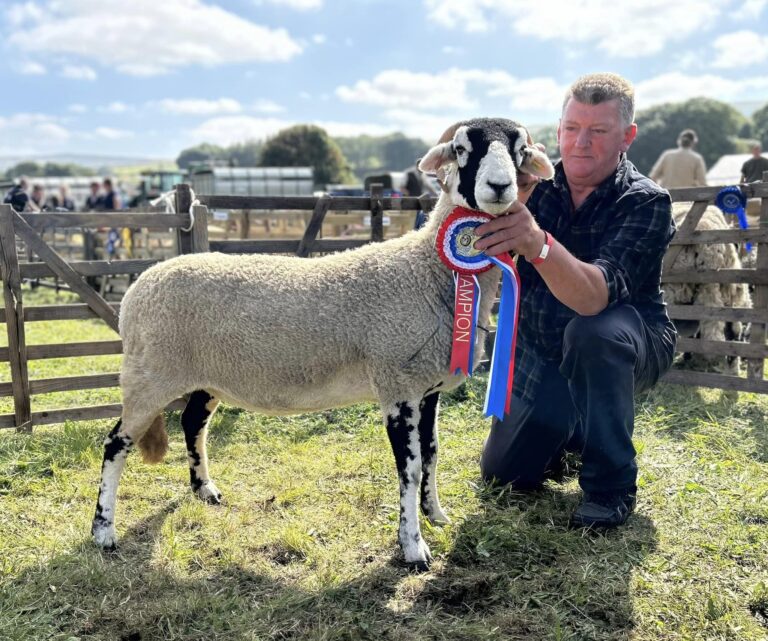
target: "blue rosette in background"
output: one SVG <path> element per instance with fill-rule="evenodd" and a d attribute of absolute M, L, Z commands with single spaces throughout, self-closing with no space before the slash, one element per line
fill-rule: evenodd
<path fill-rule="evenodd" d="M 728 186 L 720 190 L 717 195 L 715 201 L 716 206 L 726 215 L 736 215 L 738 219 L 741 229 L 748 229 L 748 222 L 745 209 L 747 201 L 746 197 L 738 186 Z M 752 244 L 747 241 L 746 246 L 747 251 L 752 251 Z"/>

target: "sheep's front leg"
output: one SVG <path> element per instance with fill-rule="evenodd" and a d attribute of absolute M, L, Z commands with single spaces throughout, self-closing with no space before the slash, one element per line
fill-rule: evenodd
<path fill-rule="evenodd" d="M 441 508 L 436 483 L 436 472 L 438 452 L 438 439 L 437 420 L 439 405 L 439 391 L 425 396 L 420 403 L 420 416 L 418 425 L 422 462 L 421 497 L 421 508 L 423 513 L 432 524 L 445 524 L 451 522 Z"/>
<path fill-rule="evenodd" d="M 400 484 L 400 514 L 398 539 L 404 553 L 406 563 L 420 570 L 427 570 L 432 558 L 428 547 L 421 535 L 418 518 L 418 495 L 422 473 L 422 460 L 419 427 L 420 412 L 418 399 L 382 404 L 387 431 L 394 454 Z"/>
<path fill-rule="evenodd" d="M 187 449 L 190 474 L 190 484 L 193 492 L 203 501 L 213 504 L 220 504 L 222 499 L 221 493 L 209 476 L 207 449 L 206 445 L 208 428 L 212 416 L 219 404 L 219 400 L 202 390 L 197 390 L 191 394 L 181 418 Z"/>

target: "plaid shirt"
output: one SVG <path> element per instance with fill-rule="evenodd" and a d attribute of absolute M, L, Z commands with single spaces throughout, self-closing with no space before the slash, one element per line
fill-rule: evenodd
<path fill-rule="evenodd" d="M 538 185 L 527 204 L 540 227 L 548 232 L 579 260 L 598 266 L 604 274 L 608 289 L 608 308 L 627 303 L 635 306 L 651 330 L 674 335 L 674 329 L 668 317 L 660 288 L 661 261 L 676 228 L 671 215 L 671 201 L 668 192 L 640 173 L 623 155 L 615 172 L 603 181 L 575 211 L 561 162 L 557 164 L 554 180 Z M 545 361 L 561 361 L 564 331 L 569 321 L 578 314 L 555 298 L 533 266 L 522 258 L 517 264 L 521 280 L 521 296 L 514 382 L 514 394 L 528 403 L 533 401 Z"/>

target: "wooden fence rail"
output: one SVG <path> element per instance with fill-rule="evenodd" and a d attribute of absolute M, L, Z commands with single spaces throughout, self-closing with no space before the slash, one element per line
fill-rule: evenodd
<path fill-rule="evenodd" d="M 31 430 L 33 425 L 120 416 L 120 404 L 33 411 L 32 396 L 53 392 L 116 387 L 120 378 L 116 372 L 33 380 L 29 380 L 27 369 L 28 360 L 122 354 L 122 344 L 118 339 L 59 344 L 27 345 L 24 330 L 27 322 L 100 318 L 115 330 L 120 304 L 107 302 L 84 281 L 90 277 L 141 273 L 161 259 L 151 258 L 116 260 L 64 260 L 40 238 L 39 231 L 48 228 L 126 227 L 172 231 L 179 253 L 218 251 L 228 253 L 277 253 L 301 256 L 344 250 L 384 239 L 383 213 L 433 208 L 435 198 L 383 198 L 381 186 L 373 186 L 370 198 L 199 196 L 194 206 L 188 185 L 179 185 L 176 194 L 176 214 L 149 210 L 88 214 L 17 214 L 8 206 L 0 206 L 0 275 L 2 279 L 4 308 L 0 309 L 0 321 L 6 324 L 9 345 L 0 349 L 0 362 L 9 363 L 12 381 L 0 383 L 0 397 L 14 397 L 14 413 L 0 415 L 0 428 Z M 699 188 L 671 190 L 673 200 L 693 203 L 665 258 L 662 281 L 672 283 L 747 283 L 754 287 L 754 308 L 711 307 L 700 305 L 669 305 L 670 317 L 679 321 L 714 321 L 752 323 L 750 343 L 679 338 L 678 351 L 749 359 L 748 378 L 707 372 L 672 370 L 664 377 L 667 382 L 767 393 L 768 384 L 763 375 L 768 350 L 765 339 L 768 313 L 768 181 L 741 187 L 748 197 L 762 198 L 760 226 L 749 230 L 696 231 L 696 226 L 708 205 L 713 201 L 720 188 Z M 302 211 L 312 212 L 301 239 L 280 239 L 208 240 L 208 213 L 214 209 L 242 209 L 274 212 Z M 674 270 L 674 260 L 686 245 L 748 241 L 758 246 L 757 268 L 703 271 Z M 24 279 L 35 279 L 57 276 L 79 294 L 85 303 L 24 307 L 21 285 Z M 320 239 L 320 230 L 329 212 L 367 212 L 370 216 L 370 239 Z M 21 237 L 42 261 L 21 263 L 16 250 L 16 239 Z M 176 410 L 184 405 L 180 398 L 168 407 Z M 486 344 L 491 347 L 495 332 L 491 331 Z"/>

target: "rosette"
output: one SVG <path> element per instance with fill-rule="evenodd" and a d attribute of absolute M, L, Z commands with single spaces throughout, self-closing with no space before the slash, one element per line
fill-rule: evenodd
<path fill-rule="evenodd" d="M 746 197 L 742 192 L 738 186 L 728 186 L 720 190 L 717 195 L 715 201 L 716 206 L 726 215 L 736 215 L 741 229 L 748 229 L 748 222 L 745 209 L 747 201 Z M 747 251 L 752 251 L 752 244 L 747 241 L 746 246 Z"/>
<path fill-rule="evenodd" d="M 495 217 L 483 212 L 457 207 L 445 220 L 438 231 L 436 248 L 441 261 L 454 272 L 455 280 L 454 315 L 450 369 L 451 373 L 472 375 L 473 356 L 480 296 L 480 289 L 476 276 L 496 265 L 502 269 L 502 289 L 497 334 L 491 362 L 491 369 L 484 410 L 486 416 L 495 416 L 501 420 L 510 407 L 514 367 L 514 354 L 516 339 L 519 302 L 519 279 L 514 262 L 508 254 L 490 257 L 473 246 L 479 237 L 475 232 L 475 228 Z"/>

